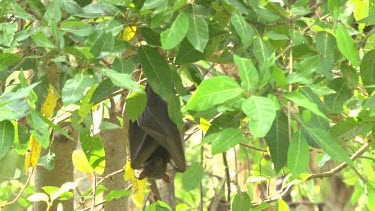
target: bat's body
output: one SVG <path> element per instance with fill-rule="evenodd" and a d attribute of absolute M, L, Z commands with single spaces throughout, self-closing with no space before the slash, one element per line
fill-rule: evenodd
<path fill-rule="evenodd" d="M 130 122 L 129 127 L 129 139 L 131 163 L 133 169 L 140 169 L 143 167 L 144 171 L 140 174 L 140 179 L 146 177 L 159 179 L 164 178 L 166 170 L 167 164 L 172 159 L 178 171 L 183 172 L 186 168 L 186 162 L 184 148 L 184 142 L 182 133 L 177 129 L 177 125 L 169 118 L 167 104 L 160 96 L 155 93 L 149 85 L 146 85 L 147 102 L 145 110 L 135 123 Z"/>

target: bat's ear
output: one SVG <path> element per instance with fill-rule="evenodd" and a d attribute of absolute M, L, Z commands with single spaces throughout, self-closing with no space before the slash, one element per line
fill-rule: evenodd
<path fill-rule="evenodd" d="M 170 177 L 166 174 L 164 174 L 163 179 L 166 183 L 170 183 Z"/>
<path fill-rule="evenodd" d="M 145 171 L 143 171 L 139 174 L 138 178 L 139 180 L 143 180 L 146 176 L 146 175 Z"/>

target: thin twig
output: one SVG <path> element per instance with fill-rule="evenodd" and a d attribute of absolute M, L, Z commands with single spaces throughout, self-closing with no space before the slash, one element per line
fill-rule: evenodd
<path fill-rule="evenodd" d="M 320 178 L 329 177 L 339 172 L 343 169 L 347 167 L 348 165 L 348 164 L 344 162 L 342 163 L 336 167 L 328 171 L 321 173 L 316 174 L 312 174 L 305 180 L 310 180 L 316 178 Z M 353 161 L 354 161 L 358 158 L 365 152 L 367 151 L 371 144 L 371 142 L 370 140 L 366 143 L 359 149 L 349 158 Z"/>
<path fill-rule="evenodd" d="M 96 182 L 97 178 L 94 172 L 93 174 L 94 178 L 93 181 L 94 185 L 93 183 L 93 189 L 92 193 L 93 197 L 92 200 L 91 211 L 94 211 L 95 205 L 96 199 L 95 201 L 96 195 L 96 187 L 97 189 Z"/>
<path fill-rule="evenodd" d="M 265 202 L 273 202 L 284 197 L 289 191 L 298 181 L 299 180 L 294 180 L 280 190 L 276 192 L 273 196 L 269 197 L 265 200 L 258 202 L 252 203 L 252 206 L 255 207 Z M 348 166 L 348 164 L 344 162 L 342 163 L 336 167 L 328 171 L 316 174 L 311 174 L 305 181 L 317 178 L 321 179 L 326 177 L 330 177 L 339 172 Z M 353 161 L 354 161 L 360 157 L 363 153 L 367 151 L 367 150 L 371 145 L 371 140 L 368 141 L 349 158 Z"/>
<path fill-rule="evenodd" d="M 24 185 L 16 197 L 11 201 L 3 205 L 0 205 L 0 208 L 5 208 L 5 207 L 14 203 L 20 198 L 23 192 L 24 192 L 30 181 L 34 171 L 34 167 L 30 172 L 26 181 Z"/>
<path fill-rule="evenodd" d="M 222 155 L 223 155 L 223 159 L 225 170 L 226 177 L 227 189 L 227 201 L 229 204 L 230 200 L 231 191 L 230 188 L 230 178 L 229 169 L 228 162 L 226 156 L 226 152 L 223 152 Z"/>
<path fill-rule="evenodd" d="M 106 200 L 104 200 L 94 205 L 96 207 L 102 205 L 106 203 Z M 82 209 L 81 211 L 87 211 L 91 209 L 91 207 L 87 207 L 89 208 Z"/>
<path fill-rule="evenodd" d="M 266 153 L 268 151 L 266 149 L 262 149 L 257 147 L 252 146 L 248 144 L 241 142 L 240 145 L 243 146 L 244 146 L 248 148 L 253 149 L 257 151 L 264 152 Z"/>

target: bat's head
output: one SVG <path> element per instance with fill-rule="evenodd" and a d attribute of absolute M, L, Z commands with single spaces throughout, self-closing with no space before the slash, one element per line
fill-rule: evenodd
<path fill-rule="evenodd" d="M 151 178 L 158 179 L 162 179 L 166 182 L 170 182 L 170 178 L 169 177 L 166 173 L 167 169 L 167 165 L 170 160 L 170 155 L 167 150 L 163 147 L 159 146 L 151 155 L 147 160 L 143 167 L 143 171 L 139 175 L 138 179 Z"/>

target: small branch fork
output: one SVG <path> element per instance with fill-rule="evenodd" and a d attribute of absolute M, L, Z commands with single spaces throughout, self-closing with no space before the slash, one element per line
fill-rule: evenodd
<path fill-rule="evenodd" d="M 298 180 L 293 180 L 293 181 L 289 183 L 289 184 L 278 191 L 272 196 L 270 196 L 265 200 L 258 202 L 252 203 L 252 206 L 255 207 L 263 203 L 268 202 L 273 202 L 278 200 L 284 197 L 290 190 L 293 186 L 299 182 Z M 348 166 L 348 164 L 344 162 L 329 171 L 328 171 L 316 174 L 312 174 L 308 177 L 305 180 L 305 181 L 313 179 L 320 178 L 321 179 L 326 177 L 330 177 L 339 172 Z M 353 162 L 354 161 L 362 156 L 361 155 L 367 151 L 371 145 L 372 141 L 370 140 L 367 142 L 353 154 L 350 158 Z M 286 178 L 290 178 L 290 174 L 286 176 Z"/>

